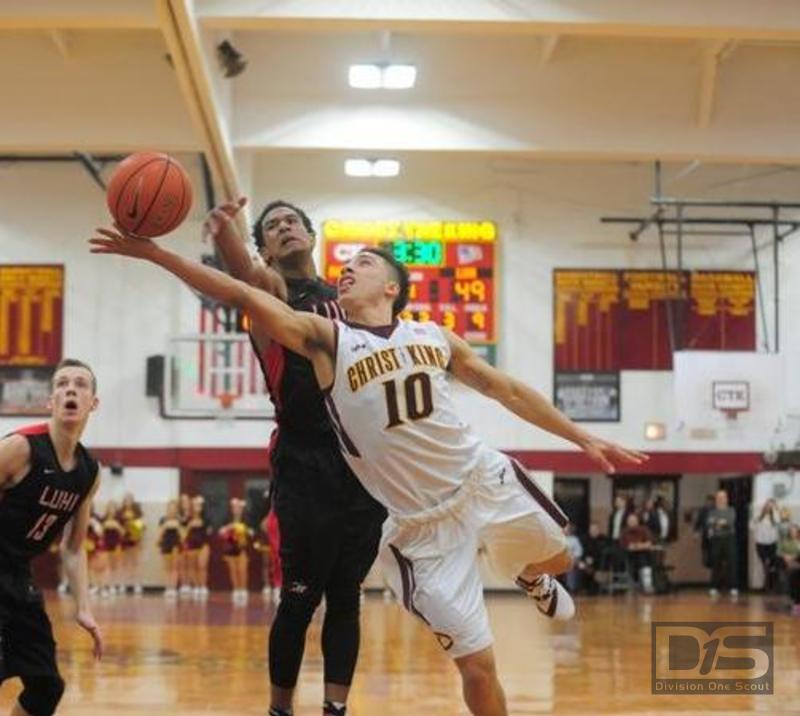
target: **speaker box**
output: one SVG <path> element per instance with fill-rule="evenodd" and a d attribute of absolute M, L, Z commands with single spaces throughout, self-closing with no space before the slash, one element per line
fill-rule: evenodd
<path fill-rule="evenodd" d="M 151 397 L 161 397 L 163 392 L 164 383 L 165 355 L 153 355 L 146 358 L 146 396 Z"/>

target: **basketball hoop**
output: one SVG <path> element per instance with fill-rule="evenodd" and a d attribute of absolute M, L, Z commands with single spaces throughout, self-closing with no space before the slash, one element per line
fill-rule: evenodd
<path fill-rule="evenodd" d="M 720 409 L 728 422 L 733 422 L 737 421 L 739 413 L 741 413 L 743 409 L 732 408 Z"/>
<path fill-rule="evenodd" d="M 218 395 L 217 398 L 219 404 L 219 408 L 215 416 L 217 420 L 222 422 L 233 421 L 236 417 L 233 411 L 233 408 L 239 396 L 229 392 L 225 392 Z"/>

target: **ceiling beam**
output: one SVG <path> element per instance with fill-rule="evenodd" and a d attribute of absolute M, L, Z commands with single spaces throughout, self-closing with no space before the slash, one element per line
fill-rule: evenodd
<path fill-rule="evenodd" d="M 72 44 L 72 40 L 67 31 L 55 29 L 46 30 L 48 36 L 64 60 L 69 60 L 71 56 Z"/>
<path fill-rule="evenodd" d="M 719 40 L 711 43 L 708 47 L 704 48 L 700 76 L 700 82 L 697 121 L 697 126 L 704 129 L 709 126 L 712 118 L 719 68 L 722 61 L 729 56 L 733 49 L 734 42 L 728 40 Z"/>
<path fill-rule="evenodd" d="M 551 62 L 555 53 L 560 40 L 560 35 L 550 35 L 543 38 L 542 43 L 542 51 L 540 59 L 540 66 L 545 66 Z"/>
<path fill-rule="evenodd" d="M 191 0 L 157 0 L 159 22 L 166 41 L 185 101 L 197 131 L 211 171 L 223 194 L 225 199 L 234 199 L 241 195 L 227 129 L 223 122 L 219 106 L 214 95 L 212 83 L 201 47 L 199 32 L 192 10 Z"/>
<path fill-rule="evenodd" d="M 159 29 L 154 2 L 137 0 L 48 0 L 3 0 L 0 4 L 0 30 L 45 30 L 49 29 L 68 30 Z"/>
<path fill-rule="evenodd" d="M 435 3 L 425 0 L 383 0 L 379 3 L 367 0 L 284 0 L 279 3 L 267 3 L 262 0 L 197 0 L 199 21 L 206 27 L 226 30 L 347 31 L 385 30 L 407 32 L 561 35 L 687 39 L 800 40 L 800 5 L 794 0 L 771 0 L 756 7 L 751 0 L 652 0 L 645 3 L 633 3 L 628 0 L 572 0 L 568 3 L 558 3 L 551 0 L 527 0 L 515 3 L 499 3 L 494 0 L 439 0 Z"/>

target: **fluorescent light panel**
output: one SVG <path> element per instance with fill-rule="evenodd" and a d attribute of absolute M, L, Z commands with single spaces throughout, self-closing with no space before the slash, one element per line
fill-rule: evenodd
<path fill-rule="evenodd" d="M 398 176 L 400 171 L 400 161 L 392 159 L 382 159 L 374 160 L 357 158 L 345 159 L 345 175 L 355 177 L 376 177 L 385 178 Z"/>
<path fill-rule="evenodd" d="M 416 67 L 412 65 L 404 65 L 394 64 L 388 65 L 366 64 L 350 65 L 348 74 L 350 87 L 362 89 L 409 89 L 414 87 L 416 79 Z"/>

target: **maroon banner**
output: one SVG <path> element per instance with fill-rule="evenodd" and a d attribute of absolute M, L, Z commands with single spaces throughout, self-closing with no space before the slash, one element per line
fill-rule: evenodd
<path fill-rule="evenodd" d="M 0 366 L 53 366 L 62 359 L 64 265 L 0 265 Z"/>
<path fill-rule="evenodd" d="M 631 270 L 559 269 L 554 271 L 554 369 L 557 373 L 573 371 L 596 372 L 626 370 L 672 370 L 672 350 L 755 350 L 756 333 L 754 273 L 745 271 L 705 271 L 685 272 L 650 270 Z M 671 324 L 674 344 L 670 339 Z"/>

